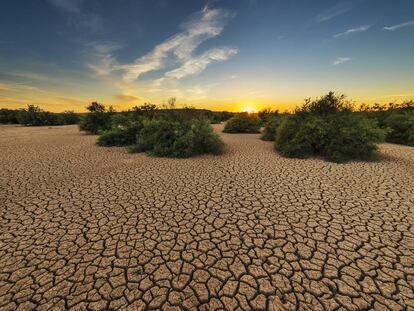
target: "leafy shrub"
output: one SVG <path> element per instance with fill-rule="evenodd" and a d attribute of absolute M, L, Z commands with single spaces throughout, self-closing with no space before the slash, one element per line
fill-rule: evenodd
<path fill-rule="evenodd" d="M 196 119 L 192 122 L 191 129 L 193 151 L 194 149 L 197 154 L 219 154 L 223 152 L 224 144 L 220 137 L 215 133 L 214 133 L 213 129 L 207 121 L 200 119 Z"/>
<path fill-rule="evenodd" d="M 337 117 L 331 118 L 325 140 L 326 144 L 322 151 L 329 160 L 335 162 L 346 162 L 353 159 L 369 160 L 375 157 L 377 149 L 376 143 L 384 141 L 386 133 L 386 131 L 378 127 L 375 121 L 360 117 L 350 113 Z"/>
<path fill-rule="evenodd" d="M 281 118 L 276 116 L 274 116 L 268 120 L 265 124 L 264 126 L 264 130 L 262 134 L 261 139 L 265 141 L 273 141 L 275 140 L 276 132 L 277 128 L 280 126 L 281 122 Z"/>
<path fill-rule="evenodd" d="M 260 131 L 260 121 L 258 117 L 256 116 L 250 115 L 246 113 L 242 113 L 234 116 L 230 119 L 227 122 L 224 128 L 223 132 L 230 133 L 259 133 Z"/>
<path fill-rule="evenodd" d="M 275 147 L 283 156 L 297 158 L 306 158 L 317 154 L 321 148 L 321 140 L 325 138 L 326 127 L 321 117 L 313 116 L 309 116 L 305 118 L 295 115 L 286 118 L 282 121 L 276 132 L 275 141 Z"/>
<path fill-rule="evenodd" d="M 383 141 L 386 135 L 386 131 L 378 127 L 375 121 L 363 117 L 352 112 L 352 107 L 345 102 L 343 96 L 337 96 L 330 92 L 329 94 L 312 102 L 308 100 L 302 108 L 296 110 L 295 114 L 284 119 L 276 131 L 275 148 L 284 156 L 298 158 L 307 158 L 311 156 L 322 156 L 333 162 L 344 162 L 355 159 L 366 160 L 373 158 L 376 155 L 377 147 L 376 143 Z"/>
<path fill-rule="evenodd" d="M 136 142 L 137 136 L 143 128 L 143 120 L 137 120 L 132 122 L 131 122 L 126 125 L 122 126 L 117 126 L 105 131 L 99 136 L 97 140 L 97 144 L 101 146 L 125 146 L 134 145 Z"/>
<path fill-rule="evenodd" d="M 79 128 L 81 131 L 85 131 L 93 134 L 97 134 L 111 128 L 111 119 L 113 112 L 109 111 L 107 112 L 104 105 L 96 102 L 92 102 L 86 109 L 90 111 L 82 117 L 79 123 Z"/>
<path fill-rule="evenodd" d="M 414 113 L 404 113 L 392 112 L 384 121 L 385 125 L 389 130 L 386 139 L 388 142 L 407 145 L 414 146 Z"/>
<path fill-rule="evenodd" d="M 153 155 L 159 156 L 183 158 L 207 153 L 214 154 L 219 154 L 223 149 L 224 144 L 216 133 L 214 133 L 208 121 L 195 119 L 190 122 L 179 122 L 161 119 L 159 120 L 144 120 L 142 129 L 138 135 L 136 144 L 130 148 L 131 152 L 146 152 Z"/>
<path fill-rule="evenodd" d="M 79 128 L 81 131 L 85 131 L 93 134 L 97 134 L 103 131 L 110 129 L 111 125 L 111 117 L 108 113 L 104 112 L 91 112 L 93 113 L 88 113 L 84 115 L 81 119 L 79 123 Z"/>
<path fill-rule="evenodd" d="M 317 99 L 312 101 L 310 98 L 305 100 L 304 104 L 300 109 L 296 109 L 296 113 L 308 113 L 316 115 L 324 116 L 335 113 L 344 112 L 351 112 L 353 109 L 352 104 L 348 101 L 346 99 L 345 95 L 337 95 L 333 92 L 329 92 L 328 94 Z"/>

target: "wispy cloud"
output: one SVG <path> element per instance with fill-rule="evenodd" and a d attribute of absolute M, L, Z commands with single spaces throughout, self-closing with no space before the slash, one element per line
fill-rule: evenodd
<path fill-rule="evenodd" d="M 12 73 L 11 74 L 11 75 L 29 80 L 42 81 L 48 82 L 52 82 L 55 80 L 46 75 L 34 72 L 26 71 L 17 71 Z"/>
<path fill-rule="evenodd" d="M 398 29 L 407 27 L 414 26 L 414 21 L 410 21 L 403 23 L 392 26 L 387 26 L 383 27 L 383 29 L 389 31 L 393 31 Z"/>
<path fill-rule="evenodd" d="M 351 34 L 355 33 L 364 32 L 368 30 L 371 26 L 369 25 L 364 25 L 356 28 L 352 28 L 345 31 L 341 33 L 335 34 L 333 37 L 335 38 Z"/>
<path fill-rule="evenodd" d="M 118 101 L 122 102 L 123 103 L 130 103 L 130 104 L 139 102 L 143 101 L 143 99 L 134 95 L 126 94 L 121 94 L 123 93 L 114 95 L 114 98 Z"/>
<path fill-rule="evenodd" d="M 333 63 L 333 65 L 338 65 L 346 63 L 352 60 L 351 58 L 347 57 L 338 57 Z"/>
<path fill-rule="evenodd" d="M 324 11 L 314 19 L 318 22 L 324 22 L 332 19 L 333 18 L 343 14 L 349 11 L 353 8 L 353 6 L 352 2 L 348 1 L 346 1 L 338 4 Z"/>
<path fill-rule="evenodd" d="M 110 43 L 89 43 L 85 45 L 88 49 L 92 49 L 93 58 L 99 60 L 96 62 L 87 64 L 87 67 L 93 71 L 96 75 L 101 76 L 105 76 L 110 74 L 119 64 L 116 59 L 112 55 L 112 53 L 122 47 L 118 45 Z"/>
<path fill-rule="evenodd" d="M 391 94 L 380 96 L 374 97 L 374 99 L 383 99 L 388 98 L 405 97 L 414 97 L 414 93 L 406 93 L 402 94 Z"/>
<path fill-rule="evenodd" d="M 68 21 L 76 27 L 86 29 L 92 32 L 96 32 L 101 31 L 103 27 L 103 23 L 101 17 L 94 13 L 87 13 L 83 12 L 82 7 L 84 0 L 48 0 L 51 4 L 57 8 L 62 10 L 71 15 Z"/>
<path fill-rule="evenodd" d="M 219 48 L 211 49 L 199 56 L 194 57 L 187 60 L 183 63 L 181 67 L 168 72 L 165 75 L 166 77 L 171 78 L 180 79 L 186 76 L 197 74 L 203 71 L 211 62 L 218 61 L 224 61 L 228 59 L 239 51 L 235 48 L 226 48 Z"/>
<path fill-rule="evenodd" d="M 218 9 L 211 9 L 206 6 L 203 10 L 195 14 L 186 22 L 182 26 L 182 31 L 159 44 L 149 53 L 137 59 L 131 64 L 120 65 L 113 69 L 119 69 L 124 71 L 123 78 L 126 82 L 131 82 L 138 78 L 143 74 L 151 71 L 163 69 L 169 65 L 178 63 L 182 66 L 166 73 L 166 77 L 180 79 L 186 76 L 199 73 L 205 69 L 211 62 L 218 61 L 222 61 L 237 53 L 237 49 L 228 47 L 211 49 L 198 56 L 193 54 L 199 45 L 208 39 L 216 37 L 221 34 L 226 23 L 234 15 L 226 10 Z"/>
<path fill-rule="evenodd" d="M 84 0 L 49 0 L 50 3 L 58 8 L 59 8 L 72 13 L 81 13 L 81 5 L 83 1 Z"/>

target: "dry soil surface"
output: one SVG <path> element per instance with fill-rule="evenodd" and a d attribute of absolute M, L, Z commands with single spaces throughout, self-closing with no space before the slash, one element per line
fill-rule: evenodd
<path fill-rule="evenodd" d="M 171 159 L 150 157 L 140 154 L 128 154 L 124 148 L 105 148 L 94 145 L 96 137 L 79 133 L 76 126 L 29 128 L 13 126 L 0 126 L 0 310 L 116 310 L 218 310 L 335 310 L 414 310 L 414 148 L 386 144 L 381 146 L 381 161 L 374 163 L 333 164 L 317 159 L 305 160 L 283 159 L 274 152 L 271 143 L 260 141 L 258 135 L 221 134 L 227 146 L 226 154 L 219 156 L 205 156 L 189 159 Z"/>

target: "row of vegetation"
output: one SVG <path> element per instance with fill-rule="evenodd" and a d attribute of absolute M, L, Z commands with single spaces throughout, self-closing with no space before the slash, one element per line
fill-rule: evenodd
<path fill-rule="evenodd" d="M 375 105 L 371 107 L 367 106 L 360 106 L 359 113 L 370 119 L 375 120 L 380 128 L 387 130 L 386 141 L 392 143 L 414 146 L 414 101 L 409 101 L 401 104 L 397 104 L 391 103 L 387 105 Z"/>
<path fill-rule="evenodd" d="M 79 122 L 80 116 L 72 111 L 68 111 L 61 113 L 54 113 L 47 111 L 43 110 L 37 106 L 32 105 L 28 105 L 26 109 L 0 109 L 0 124 L 18 124 L 30 126 L 46 126 L 77 124 Z"/>
<path fill-rule="evenodd" d="M 184 158 L 204 154 L 219 154 L 223 152 L 224 144 L 220 137 L 214 132 L 210 124 L 219 122 L 230 117 L 227 112 L 216 113 L 206 110 L 201 110 L 185 107 L 181 109 L 174 108 L 175 100 L 171 100 L 169 109 L 158 109 L 153 105 L 147 104 L 137 107 L 127 112 L 117 113 L 101 104 L 95 102 L 87 107 L 89 112 L 81 119 L 79 126 L 82 131 L 100 135 L 97 140 L 97 144 L 101 146 L 125 146 L 132 152 L 145 152 L 151 155 L 169 157 Z"/>
<path fill-rule="evenodd" d="M 27 126 L 47 126 L 77 124 L 81 122 L 81 129 L 91 133 L 98 134 L 100 131 L 110 129 L 114 119 L 122 119 L 142 116 L 151 117 L 161 117 L 166 116 L 177 119 L 182 118 L 186 119 L 203 118 L 207 119 L 211 124 L 219 123 L 227 120 L 233 116 L 233 113 L 224 111 L 220 112 L 215 112 L 204 109 L 196 109 L 192 107 L 185 107 L 178 109 L 175 106 L 175 99 L 170 99 L 169 104 L 160 109 L 156 106 L 151 104 L 145 104 L 141 106 L 137 106 L 127 111 L 117 112 L 110 106 L 107 108 L 101 104 L 94 102 L 86 108 L 95 114 L 90 114 L 76 113 L 72 111 L 66 111 L 62 113 L 55 113 L 46 111 L 35 105 L 28 105 L 27 108 L 19 109 L 8 109 L 4 108 L 0 109 L 0 124 L 19 124 Z"/>
<path fill-rule="evenodd" d="M 179 121 L 189 121 L 195 119 L 205 119 L 213 124 L 220 123 L 227 120 L 233 116 L 233 113 L 225 111 L 219 112 L 215 112 L 204 109 L 198 109 L 191 107 L 184 106 L 183 108 L 177 108 L 175 98 L 171 98 L 165 106 L 161 109 L 155 105 L 146 103 L 140 106 L 134 106 L 131 110 L 120 112 L 116 112 L 111 106 L 108 108 L 102 104 L 95 102 L 92 103 L 86 108 L 89 112 L 82 117 L 79 123 L 80 130 L 95 134 L 99 134 L 104 131 L 108 130 L 120 125 L 123 125 L 132 120 L 133 121 L 141 118 L 154 119 L 165 119 Z"/>
<path fill-rule="evenodd" d="M 377 156 L 377 144 L 383 141 L 414 146 L 414 105 L 413 101 L 398 105 L 394 104 L 356 107 L 343 96 L 331 92 L 324 96 L 313 100 L 309 99 L 291 114 L 266 109 L 257 114 L 217 112 L 189 107 L 176 108 L 175 99 L 169 99 L 168 106 L 158 109 L 155 105 L 145 104 L 124 112 L 116 112 L 113 108 L 94 102 L 87 107 L 88 113 L 80 115 L 72 112 L 52 113 L 31 105 L 24 109 L 14 110 L 0 109 L 0 123 L 16 123 L 26 125 L 58 125 L 79 123 L 80 130 L 100 135 L 96 144 L 103 146 L 126 146 L 133 152 L 146 152 L 153 155 L 171 157 L 188 157 L 206 153 L 217 154 L 222 152 L 224 144 L 217 134 L 215 134 L 210 124 L 228 120 L 223 131 L 227 133 L 262 133 L 261 139 L 274 142 L 275 149 L 283 156 L 297 158 L 306 158 L 314 156 L 320 156 L 334 162 L 344 162 L 352 160 L 370 160 Z"/>
<path fill-rule="evenodd" d="M 266 110 L 255 115 L 241 114 L 235 116 L 228 121 L 224 129 L 226 133 L 258 133 L 262 124 L 264 127 L 261 138 L 267 141 L 274 141 L 275 148 L 282 156 L 296 158 L 306 158 L 314 156 L 321 156 L 332 162 L 346 162 L 352 160 L 367 160 L 374 159 L 377 155 L 377 143 L 385 141 L 389 142 L 414 146 L 414 102 L 408 102 L 399 105 L 391 104 L 387 106 L 375 105 L 371 107 L 362 106 L 357 109 L 354 104 L 346 100 L 345 96 L 331 92 L 326 95 L 315 100 L 306 100 L 303 106 L 296 108 L 293 114 L 280 114 L 276 111 Z"/>

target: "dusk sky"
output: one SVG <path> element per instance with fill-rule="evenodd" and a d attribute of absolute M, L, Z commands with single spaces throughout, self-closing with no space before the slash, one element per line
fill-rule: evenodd
<path fill-rule="evenodd" d="M 88 103 L 95 100 L 122 110 L 147 102 L 160 105 L 170 97 L 176 97 L 179 103 L 207 109 L 236 111 L 252 108 L 257 110 L 266 107 L 285 110 L 303 102 L 303 98 L 319 96 L 331 90 L 343 93 L 359 103 L 387 102 L 414 99 L 414 0 L 355 0 L 351 1 L 311 0 L 224 0 L 220 1 L 174 0 L 2 0 L 0 14 L 0 108 L 20 108 L 32 103 L 52 111 L 76 110 L 81 112 Z"/>

